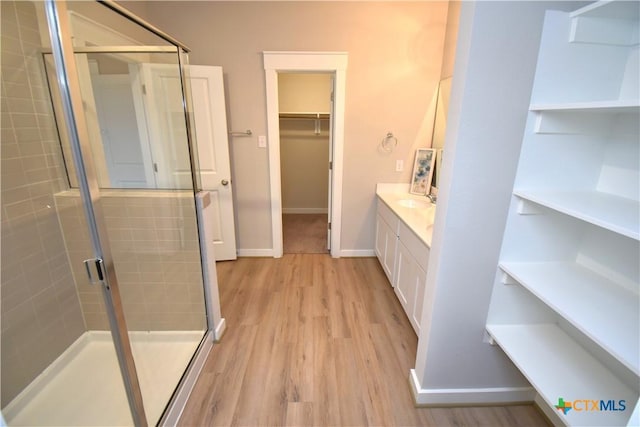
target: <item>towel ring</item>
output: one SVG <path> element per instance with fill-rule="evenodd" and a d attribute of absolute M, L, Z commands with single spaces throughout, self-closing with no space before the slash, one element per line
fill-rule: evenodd
<path fill-rule="evenodd" d="M 388 132 L 384 138 L 382 140 L 380 145 L 381 149 L 385 152 L 390 153 L 396 148 L 398 141 L 397 143 L 397 138 L 394 136 L 392 132 Z"/>

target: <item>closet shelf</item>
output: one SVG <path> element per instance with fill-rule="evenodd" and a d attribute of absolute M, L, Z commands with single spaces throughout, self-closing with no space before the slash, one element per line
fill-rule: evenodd
<path fill-rule="evenodd" d="M 575 11 L 569 14 L 571 18 L 583 17 L 596 18 L 614 19 L 637 20 L 640 13 L 640 3 L 633 1 L 605 0 L 590 4 Z"/>
<path fill-rule="evenodd" d="M 316 120 L 328 120 L 330 117 L 330 113 L 324 112 L 279 112 L 279 119 L 295 119 Z"/>
<path fill-rule="evenodd" d="M 621 362 L 626 367 L 636 374 L 640 376 L 640 350 L 637 338 L 640 333 L 639 318 L 639 295 L 617 283 L 575 263 L 565 262 L 502 262 L 498 267 L 535 296 Z"/>
<path fill-rule="evenodd" d="M 640 240 L 640 202 L 605 193 L 594 191 L 564 191 L 542 190 L 514 190 L 513 194 L 521 199 L 538 204 L 603 228 L 636 240 Z"/>
<path fill-rule="evenodd" d="M 560 398 L 569 401 L 584 399 L 592 399 L 615 400 L 616 404 L 621 400 L 625 400 L 627 409 L 623 411 L 581 411 L 571 410 L 565 415 L 560 412 L 558 414 L 566 424 L 583 426 L 592 425 L 627 425 L 629 418 L 638 399 L 638 394 L 623 383 L 602 364 L 586 351 L 555 324 L 515 325 L 505 325 L 489 324 L 486 328 L 488 333 L 526 377 L 548 405 L 554 408 Z"/>
<path fill-rule="evenodd" d="M 606 45 L 622 47 L 631 47 L 639 45 L 638 18 L 640 14 L 640 3 L 636 1 L 613 1 L 607 0 L 593 3 L 575 11 L 569 15 L 571 19 L 571 31 L 569 37 L 569 43 L 589 43 L 597 45 Z"/>
<path fill-rule="evenodd" d="M 573 112 L 596 113 L 608 113 L 612 114 L 625 113 L 640 113 L 640 100 L 609 100 L 607 101 L 577 102 L 569 103 L 531 104 L 529 110 L 535 112 Z"/>

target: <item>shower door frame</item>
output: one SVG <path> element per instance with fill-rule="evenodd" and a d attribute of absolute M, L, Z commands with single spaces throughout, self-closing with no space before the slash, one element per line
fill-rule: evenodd
<path fill-rule="evenodd" d="M 45 0 L 45 13 L 48 23 L 57 80 L 61 89 L 62 107 L 64 112 L 67 131 L 77 173 L 78 185 L 92 243 L 95 260 L 103 265 L 102 270 L 97 272 L 106 308 L 113 340 L 133 420 L 136 426 L 148 426 L 143 400 L 128 333 L 104 217 L 99 201 L 101 197 L 96 174 L 93 165 L 87 125 L 79 83 L 75 78 L 78 74 L 74 55 L 83 49 L 73 47 L 71 26 L 65 0 Z M 207 329 L 184 374 L 158 423 L 160 425 L 172 425 L 176 424 L 214 341 L 211 291 L 206 281 L 201 258 L 207 322 Z M 121 52 L 140 49 L 146 52 L 152 49 L 158 51 L 171 49 L 177 55 L 185 107 L 185 120 L 195 205 L 195 193 L 200 190 L 196 153 L 193 139 L 191 115 L 189 109 L 188 79 L 185 75 L 182 55 L 188 53 L 189 49 L 178 41 L 109 0 L 95 0 L 103 5 L 164 39 L 174 46 L 154 47 L 136 46 L 121 48 Z M 89 48 L 85 50 L 106 50 L 110 48 Z"/>

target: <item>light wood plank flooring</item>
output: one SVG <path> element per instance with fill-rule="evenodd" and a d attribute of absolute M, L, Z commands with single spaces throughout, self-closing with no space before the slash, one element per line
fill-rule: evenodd
<path fill-rule="evenodd" d="M 304 253 L 308 254 L 317 253 L 327 253 L 327 214 L 283 214 L 283 250 L 285 254 L 295 254 Z"/>
<path fill-rule="evenodd" d="M 408 373 L 415 360 L 417 338 L 375 258 L 351 258 L 333 259 L 327 255 L 295 254 L 278 259 L 266 258 L 241 258 L 236 261 L 218 263 L 222 312 L 228 323 L 228 329 L 220 344 L 214 346 L 185 409 L 180 425 L 191 426 L 456 426 L 468 425 L 503 426 L 547 426 L 546 420 L 532 405 L 470 408 L 415 408 L 408 386 Z"/>

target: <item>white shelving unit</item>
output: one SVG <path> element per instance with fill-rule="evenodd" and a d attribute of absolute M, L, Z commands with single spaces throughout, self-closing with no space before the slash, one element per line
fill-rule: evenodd
<path fill-rule="evenodd" d="M 532 202 L 571 216 L 636 240 L 640 239 L 640 202 L 610 194 L 593 191 L 585 191 L 581 190 L 573 191 L 535 190 L 530 191 L 520 190 L 514 190 L 514 195 L 527 202 Z"/>
<path fill-rule="evenodd" d="M 566 401 L 601 399 L 598 396 L 606 396 L 606 401 L 614 400 L 618 408 L 621 400 L 625 400 L 625 406 L 635 403 L 636 392 L 611 374 L 605 366 L 576 343 L 560 328 L 552 324 L 538 324 L 534 325 L 488 325 L 487 330 L 537 390 L 545 390 L 544 401 L 551 406 L 558 405 L 558 399 L 562 398 Z M 594 425 L 607 426 L 622 426 L 627 424 L 629 415 L 622 411 L 604 412 L 580 411 L 574 410 L 560 416 L 566 424 L 582 426 Z M 572 363 L 566 364 L 566 357 L 570 355 Z M 634 408 L 626 408 L 629 412 Z"/>
<path fill-rule="evenodd" d="M 640 425 L 639 405 L 640 387 L 640 133 L 639 2 L 600 1 L 571 13 L 548 11 L 545 19 L 529 113 L 514 190 L 487 322 L 487 332 L 536 389 L 549 414 L 558 414 L 552 421 L 569 425 Z M 556 409 L 559 397 L 579 405 L 565 414 Z M 582 400 L 602 400 L 605 406 L 596 411 L 580 407 Z M 610 400 L 622 404 L 612 408 Z"/>
<path fill-rule="evenodd" d="M 637 337 L 640 333 L 637 308 L 638 294 L 618 283 L 576 263 L 562 262 L 550 262 L 546 263 L 534 262 L 524 263 L 500 263 L 500 269 L 540 300 L 611 354 L 636 375 L 640 375 L 637 358 L 639 350 Z M 599 310 L 593 310 L 593 301 L 598 301 Z M 629 326 L 625 328 L 619 328 L 621 324 Z"/>
<path fill-rule="evenodd" d="M 530 111 L 539 112 L 581 112 L 590 113 L 588 112 L 609 114 L 628 113 L 638 114 L 640 111 L 640 106 L 637 100 L 609 100 L 605 101 L 583 102 L 556 104 L 538 104 L 530 106 Z"/>

